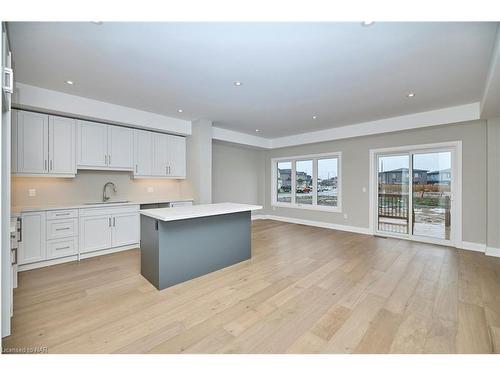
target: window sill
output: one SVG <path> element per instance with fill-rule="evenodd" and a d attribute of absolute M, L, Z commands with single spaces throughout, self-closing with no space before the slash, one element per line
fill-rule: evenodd
<path fill-rule="evenodd" d="M 313 211 L 321 211 L 325 212 L 342 213 L 342 211 L 340 206 L 335 207 L 321 206 L 317 206 L 300 204 L 282 203 L 274 202 L 273 204 L 272 202 L 272 207 L 292 208 L 293 209 L 301 209 Z"/>

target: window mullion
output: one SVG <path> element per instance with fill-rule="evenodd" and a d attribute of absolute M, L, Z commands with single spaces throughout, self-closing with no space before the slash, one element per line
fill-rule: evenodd
<path fill-rule="evenodd" d="M 313 206 L 317 206 L 317 193 L 318 169 L 318 159 L 313 159 L 313 169 L 312 173 L 313 183 L 312 189 L 313 189 L 312 195 L 313 193 L 312 200 L 312 204 Z"/>
<path fill-rule="evenodd" d="M 292 170 L 291 175 L 292 173 L 291 180 L 291 186 L 292 184 L 291 191 L 292 195 L 291 196 L 291 204 L 294 205 L 296 204 L 296 160 L 293 160 L 291 161 L 292 165 Z"/>

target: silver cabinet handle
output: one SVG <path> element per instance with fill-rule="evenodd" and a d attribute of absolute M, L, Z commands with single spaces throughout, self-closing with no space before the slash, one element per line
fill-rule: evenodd
<path fill-rule="evenodd" d="M 65 227 L 61 228 L 56 228 L 55 230 L 57 231 L 64 230 L 68 230 L 71 228 L 69 227 Z"/>
<path fill-rule="evenodd" d="M 111 162 L 111 155 L 108 155 L 108 163 L 110 166 Z"/>
<path fill-rule="evenodd" d="M 109 222 L 109 227 L 111 227 L 111 218 L 110 216 L 108 220 Z"/>
<path fill-rule="evenodd" d="M 107 166 L 107 156 L 105 153 L 105 163 Z"/>
<path fill-rule="evenodd" d="M 113 227 L 117 226 L 116 225 L 115 221 L 115 217 L 113 217 Z"/>
<path fill-rule="evenodd" d="M 44 160 L 44 170 L 47 170 L 47 160 Z"/>
<path fill-rule="evenodd" d="M 68 211 L 67 213 L 63 213 L 55 214 L 55 216 L 63 216 L 70 215 L 70 214 Z"/>
<path fill-rule="evenodd" d="M 14 258 L 14 259 L 11 264 L 13 265 L 17 265 L 18 263 L 18 250 L 17 248 L 12 250 L 14 250 L 15 257 Z"/>
<path fill-rule="evenodd" d="M 56 248 L 55 250 L 62 250 L 70 248 L 69 244 L 68 246 Z"/>
<path fill-rule="evenodd" d="M 138 171 L 138 166 L 136 163 L 135 170 L 136 174 Z"/>
<path fill-rule="evenodd" d="M 21 216 L 18 220 L 19 224 L 18 233 L 19 231 L 19 241 L 17 242 L 22 242 L 22 232 L 23 234 L 22 227 L 22 220 Z"/>
<path fill-rule="evenodd" d="M 50 160 L 50 170 L 54 169 L 53 168 L 53 160 Z"/>

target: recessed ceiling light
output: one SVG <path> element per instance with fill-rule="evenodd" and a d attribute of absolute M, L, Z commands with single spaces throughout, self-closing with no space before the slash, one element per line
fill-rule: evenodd
<path fill-rule="evenodd" d="M 243 83 L 239 81 L 235 81 L 233 84 L 235 85 L 233 86 L 241 86 L 242 84 Z"/>
<path fill-rule="evenodd" d="M 66 84 L 71 85 L 75 84 L 74 83 L 73 81 L 69 80 L 68 81 L 67 79 Z"/>
<path fill-rule="evenodd" d="M 412 98 L 415 97 L 416 94 L 412 92 L 410 93 L 408 93 L 407 96 L 408 98 Z"/>
<path fill-rule="evenodd" d="M 178 109 L 177 111 L 178 113 L 182 113 L 183 111 L 183 109 Z"/>
<path fill-rule="evenodd" d="M 256 132 L 260 132 L 260 129 L 255 129 Z"/>
<path fill-rule="evenodd" d="M 362 26 L 367 27 L 372 25 L 376 22 L 372 21 L 363 21 L 361 24 Z"/>
<path fill-rule="evenodd" d="M 314 119 L 317 119 L 317 115 L 314 115 L 313 114 L 312 119 L 316 120 Z"/>

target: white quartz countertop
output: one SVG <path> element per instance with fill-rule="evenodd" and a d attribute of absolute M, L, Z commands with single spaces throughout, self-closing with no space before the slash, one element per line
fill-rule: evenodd
<path fill-rule="evenodd" d="M 227 214 L 240 212 L 251 211 L 262 209 L 262 206 L 234 203 L 218 203 L 214 204 L 206 204 L 180 207 L 140 210 L 140 214 L 162 221 L 172 221 L 203 217 Z"/>
<path fill-rule="evenodd" d="M 106 208 L 104 207 L 122 206 L 131 205 L 152 204 L 165 203 L 176 202 L 193 201 L 193 198 L 188 198 L 170 199 L 166 199 L 138 200 L 131 200 L 126 202 L 120 201 L 113 202 L 113 201 L 104 204 L 102 203 L 96 203 L 94 204 L 84 203 L 48 205 L 28 206 L 17 207 L 15 206 L 11 208 L 11 216 L 15 216 L 17 214 L 25 212 L 46 211 L 72 209 L 92 208 L 99 207 Z"/>

